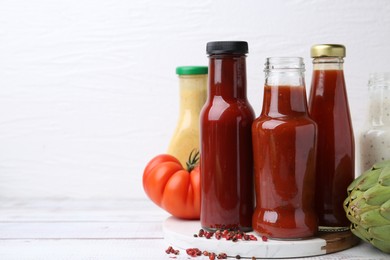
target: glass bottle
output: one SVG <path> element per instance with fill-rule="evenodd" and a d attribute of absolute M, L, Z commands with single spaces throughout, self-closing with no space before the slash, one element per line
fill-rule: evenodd
<path fill-rule="evenodd" d="M 313 59 L 313 69 L 311 90 L 309 101 L 309 110 L 311 116 L 318 126 L 318 145 L 316 174 L 316 205 L 319 222 L 320 230 L 325 231 L 340 231 L 348 229 L 349 223 L 343 208 L 343 202 L 347 195 L 346 192 L 348 186 L 354 179 L 355 154 L 354 147 L 354 138 L 343 70 L 343 65 L 345 54 L 345 46 L 336 44 L 323 44 L 319 45 L 314 45 L 311 49 L 311 56 Z"/>
<path fill-rule="evenodd" d="M 201 223 L 202 227 L 209 230 L 222 229 L 227 229 L 247 231 L 251 230 L 251 220 L 254 204 L 253 169 L 251 127 L 254 117 L 254 112 L 247 99 L 246 90 L 246 55 L 248 51 L 248 43 L 241 41 L 225 42 L 207 42 L 207 53 L 209 57 L 209 79 L 208 98 L 201 112 L 201 157 L 200 161 L 201 181 Z"/>
<path fill-rule="evenodd" d="M 369 105 L 367 121 L 365 128 L 360 137 L 360 154 L 361 172 L 368 170 L 376 163 L 382 161 L 390 159 L 390 72 L 385 73 L 374 73 L 370 74 L 368 85 L 369 93 Z"/>
<path fill-rule="evenodd" d="M 199 151 L 200 136 L 199 131 L 199 122 L 200 112 L 207 98 L 207 80 L 208 66 L 181 66 L 176 68 L 176 72 L 179 78 L 179 89 L 180 97 L 179 116 L 176 128 L 170 142 L 167 153 L 176 157 L 185 168 L 190 154 L 193 151 Z"/>
<path fill-rule="evenodd" d="M 315 168 L 317 125 L 309 116 L 308 112 L 304 78 L 304 66 L 303 59 L 299 57 L 267 58 L 265 65 L 265 81 L 262 114 L 255 120 L 252 127 L 255 176 L 256 206 L 253 218 L 253 229 L 264 236 L 281 239 L 296 239 L 310 237 L 316 233 L 318 227 L 314 204 L 315 182 Z"/>

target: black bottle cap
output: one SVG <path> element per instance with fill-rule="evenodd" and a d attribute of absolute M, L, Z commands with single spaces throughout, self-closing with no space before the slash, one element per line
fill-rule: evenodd
<path fill-rule="evenodd" d="M 248 52 L 248 43 L 245 41 L 216 41 L 214 42 L 208 42 L 206 48 L 206 50 L 207 54 L 211 55 L 216 54 L 247 54 Z"/>

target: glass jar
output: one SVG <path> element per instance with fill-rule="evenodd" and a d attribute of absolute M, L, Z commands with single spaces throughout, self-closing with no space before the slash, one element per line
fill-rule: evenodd
<path fill-rule="evenodd" d="M 369 93 L 369 106 L 367 119 L 365 128 L 360 137 L 360 158 L 361 172 L 368 170 L 376 163 L 382 161 L 390 159 L 390 72 L 385 73 L 374 73 L 370 74 L 368 85 Z"/>
<path fill-rule="evenodd" d="M 347 195 L 346 191 L 349 184 L 353 181 L 355 172 L 355 157 L 354 138 L 345 82 L 344 75 L 343 66 L 345 54 L 345 46 L 336 44 L 323 44 L 319 45 L 314 45 L 311 49 L 311 55 L 313 59 L 313 67 L 312 82 L 309 103 L 309 110 L 311 116 L 318 126 L 318 142 L 316 174 L 316 207 L 319 220 L 320 231 L 341 231 L 349 229 L 349 223 L 342 205 Z"/>
<path fill-rule="evenodd" d="M 253 218 L 253 229 L 262 235 L 273 238 L 286 239 L 296 239 L 310 237 L 316 233 L 318 227 L 314 203 L 317 125 L 309 116 L 308 112 L 304 78 L 304 66 L 303 59 L 298 57 L 290 58 L 267 58 L 265 66 L 265 81 L 262 114 L 255 120 L 252 127 L 255 176 L 256 200 L 256 206 Z"/>
<path fill-rule="evenodd" d="M 176 157 L 186 169 L 186 164 L 192 151 L 199 151 L 200 136 L 199 131 L 199 122 L 200 112 L 207 98 L 207 80 L 208 66 L 181 66 L 176 68 L 176 72 L 179 78 L 179 85 L 180 101 L 178 122 L 177 123 L 176 128 L 170 142 L 167 153 Z"/>
<path fill-rule="evenodd" d="M 201 223 L 202 227 L 209 230 L 226 229 L 248 231 L 252 229 L 251 222 L 254 204 L 253 169 L 251 127 L 254 117 L 254 112 L 247 99 L 246 84 L 246 53 L 248 53 L 248 42 L 237 41 L 231 42 L 207 42 L 207 53 L 209 57 L 209 77 L 208 98 L 202 111 L 200 120 L 201 130 L 201 151 L 200 155 L 201 189 Z"/>

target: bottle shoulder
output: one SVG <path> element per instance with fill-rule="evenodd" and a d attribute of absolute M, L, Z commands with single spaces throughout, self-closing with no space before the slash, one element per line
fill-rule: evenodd
<path fill-rule="evenodd" d="M 272 117 L 265 115 L 261 115 L 257 118 L 254 120 L 253 125 L 255 128 L 272 129 L 280 127 L 291 127 L 312 126 L 317 129 L 317 123 L 306 114 L 302 114 L 304 115 L 296 116 L 290 116 Z"/>
<path fill-rule="evenodd" d="M 245 117 L 250 118 L 252 121 L 255 117 L 253 108 L 247 100 L 235 99 L 226 100 L 219 96 L 207 101 L 205 105 L 202 110 L 201 114 L 203 118 L 207 118 L 212 120 L 220 119 L 218 120 L 224 119 L 240 117 Z"/>
<path fill-rule="evenodd" d="M 371 125 L 367 126 L 361 131 L 361 135 L 375 135 L 373 136 L 385 134 L 390 134 L 390 125 L 386 125 L 376 126 Z"/>
<path fill-rule="evenodd" d="M 347 92 L 345 79 L 344 75 L 343 70 L 314 70 L 313 73 L 311 85 L 310 96 L 311 101 L 318 103 L 324 102 L 329 105 L 331 104 L 336 105 L 341 105 L 348 104 L 347 99 Z"/>

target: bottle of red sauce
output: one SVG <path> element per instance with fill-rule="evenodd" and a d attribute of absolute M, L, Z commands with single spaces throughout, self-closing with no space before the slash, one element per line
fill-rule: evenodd
<path fill-rule="evenodd" d="M 201 140 L 200 148 L 201 194 L 201 224 L 203 228 L 210 230 L 227 229 L 247 231 L 252 230 L 251 221 L 254 205 L 253 166 L 251 127 L 254 117 L 254 112 L 247 99 L 246 88 L 246 55 L 248 51 L 248 43 L 241 41 L 207 42 L 207 53 L 209 57 L 209 73 L 208 98 L 201 112 L 200 124 L 201 130 L 200 136 Z"/>
<path fill-rule="evenodd" d="M 349 222 L 343 209 L 343 202 L 347 195 L 346 191 L 348 186 L 354 178 L 354 167 L 355 161 L 354 142 L 354 138 L 345 84 L 343 69 L 343 59 L 345 56 L 345 48 L 343 45 L 331 44 L 322 44 L 320 45 L 314 45 L 311 49 L 311 55 L 313 59 L 313 70 L 312 83 L 309 101 L 309 109 L 311 116 L 318 125 L 318 147 L 316 173 L 316 204 L 319 220 L 320 230 L 328 231 L 348 230 Z"/>
<path fill-rule="evenodd" d="M 295 57 L 293 58 L 267 58 L 265 66 L 265 80 L 263 106 L 261 114 L 254 122 L 252 127 L 256 194 L 256 206 L 253 218 L 253 229 L 262 235 L 273 238 L 284 239 L 296 239 L 314 236 L 318 228 L 314 204 L 315 184 L 315 170 L 317 125 L 309 116 L 308 112 L 304 78 L 304 64 L 302 58 Z"/>

